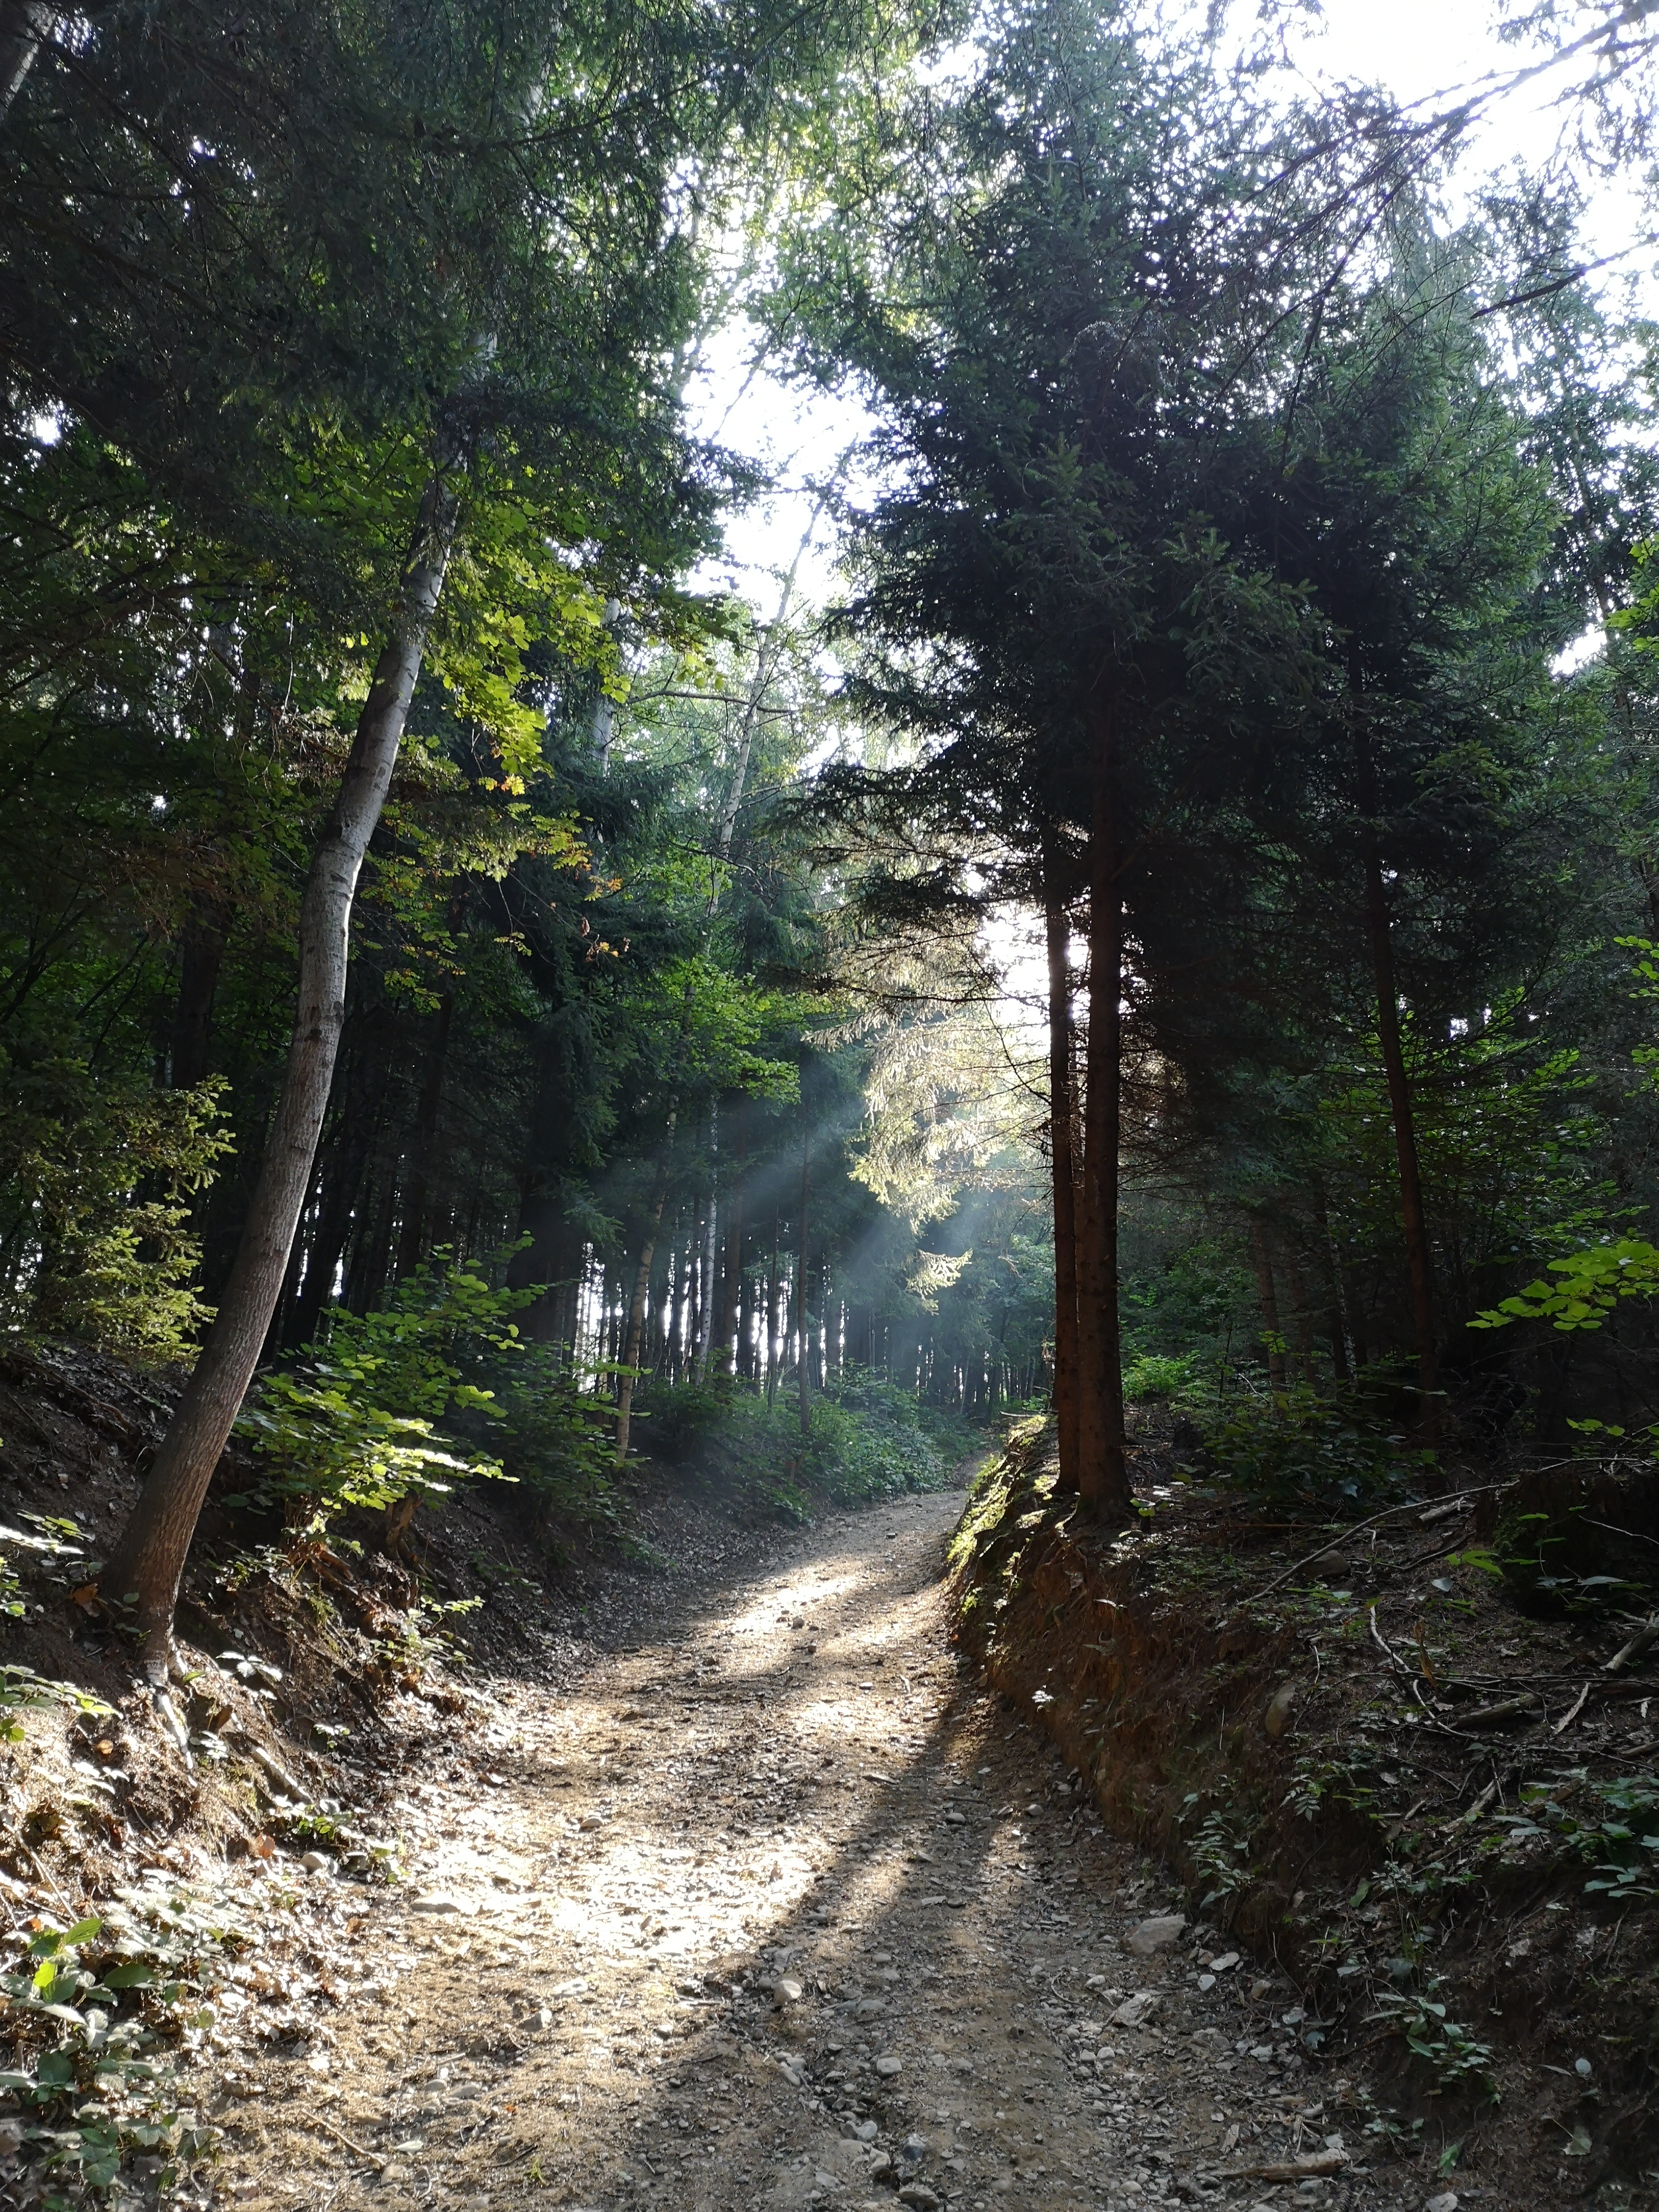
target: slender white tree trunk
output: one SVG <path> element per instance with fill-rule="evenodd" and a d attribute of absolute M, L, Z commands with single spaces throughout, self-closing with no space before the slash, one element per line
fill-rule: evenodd
<path fill-rule="evenodd" d="M 58 10 L 40 0 L 0 0 L 0 123 L 3 123 L 14 99 L 22 85 L 40 47 L 50 40 L 56 27 Z"/>
<path fill-rule="evenodd" d="M 359 720 L 335 805 L 313 854 L 300 913 L 298 1000 L 283 1084 L 241 1240 L 218 1313 L 137 1504 L 100 1582 L 104 1596 L 113 1601 L 136 1601 L 136 1623 L 146 1637 L 146 1670 L 157 1678 L 167 1670 L 179 1582 L 204 1498 L 257 1366 L 287 1267 L 330 1091 L 343 1023 L 351 913 L 363 857 L 383 808 L 455 532 L 459 500 L 453 478 L 441 468 L 424 495 L 394 617 Z"/>

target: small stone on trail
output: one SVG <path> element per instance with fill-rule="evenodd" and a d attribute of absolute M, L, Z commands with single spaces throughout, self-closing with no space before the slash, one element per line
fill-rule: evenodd
<path fill-rule="evenodd" d="M 1425 2212 L 1457 2212 L 1459 2199 L 1455 2192 L 1445 2191 L 1429 2199 L 1425 2207 Z"/>
<path fill-rule="evenodd" d="M 896 2055 L 883 2055 L 876 2059 L 876 2072 L 881 2078 L 889 2079 L 896 2077 L 902 2071 L 902 2062 Z"/>
<path fill-rule="evenodd" d="M 897 2193 L 897 2202 L 912 2209 L 912 2212 L 939 2212 L 941 2200 L 932 2189 L 920 2183 L 909 2183 L 902 2187 Z"/>
<path fill-rule="evenodd" d="M 330 1870 L 331 1863 L 328 1856 L 320 1851 L 310 1850 L 302 1855 L 300 1863 L 306 1871 L 313 1874 L 324 1873 Z"/>
<path fill-rule="evenodd" d="M 418 1896 L 411 1900 L 410 1909 L 416 1912 L 430 1914 L 460 1914 L 464 1909 L 459 1899 L 447 1894 L 433 1893 Z"/>
<path fill-rule="evenodd" d="M 1149 1956 L 1175 1942 L 1187 1926 L 1185 1915 L 1167 1915 L 1150 1917 L 1139 1923 L 1127 1939 L 1127 1948 L 1138 1956 Z"/>
<path fill-rule="evenodd" d="M 1241 1954 L 1235 1951 L 1230 1951 L 1211 1960 L 1208 1966 L 1212 1973 L 1218 1975 L 1230 1972 L 1240 1963 Z"/>
<path fill-rule="evenodd" d="M 803 1984 L 793 1977 L 785 1976 L 779 1978 L 774 1987 L 774 2002 L 780 2007 L 800 2002 L 804 1994 Z"/>

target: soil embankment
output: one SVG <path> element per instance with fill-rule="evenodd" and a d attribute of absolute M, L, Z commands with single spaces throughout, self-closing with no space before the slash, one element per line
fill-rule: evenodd
<path fill-rule="evenodd" d="M 1359 1528 L 1306 1517 L 1273 1528 L 1224 1485 L 1150 1480 L 1146 1522 L 1129 1534 L 1092 1529 L 1055 1491 L 1049 1437 L 1034 1426 L 981 1478 L 953 1549 L 958 1640 L 1006 1698 L 1057 1743 L 1114 1833 L 1162 1854 L 1185 1885 L 1197 1969 L 1208 1977 L 1235 1953 L 1286 1974 L 1297 1990 L 1287 2039 L 1328 2079 L 1362 2059 L 1381 2070 L 1370 2138 L 1444 2188 L 1516 2208 L 1595 2191 L 1600 2203 L 1648 2203 L 1656 2008 L 1653 1812 L 1651 1673 L 1607 1673 L 1629 1628 L 1614 1619 L 1528 1618 L 1495 1572 L 1486 1538 L 1498 1519 L 1499 1491 L 1474 1480 L 1462 1497 L 1399 1503 Z"/>

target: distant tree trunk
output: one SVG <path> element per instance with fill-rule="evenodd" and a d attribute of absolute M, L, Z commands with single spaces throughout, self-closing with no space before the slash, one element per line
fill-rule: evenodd
<path fill-rule="evenodd" d="M 1121 860 L 1118 835 L 1115 717 L 1109 702 L 1095 708 L 1090 908 L 1090 1009 L 1086 1054 L 1083 1192 L 1078 1222 L 1076 1265 L 1079 1389 L 1079 1485 L 1085 1505 L 1103 1521 L 1121 1522 L 1132 1512 L 1124 1426 L 1117 1285 L 1119 1176 L 1121 1122 L 1122 946 Z"/>
<path fill-rule="evenodd" d="M 1364 721 L 1356 715 L 1356 750 L 1361 806 L 1367 818 L 1364 859 L 1366 932 L 1372 963 L 1379 1041 L 1391 1109 L 1400 1187 L 1402 1224 L 1408 1264 L 1423 1421 L 1433 1426 L 1438 1412 L 1438 1381 L 1432 1257 L 1423 1194 L 1412 1091 L 1403 1050 L 1389 919 L 1376 828 L 1380 801 L 1374 763 Z"/>
<path fill-rule="evenodd" d="M 51 41 L 59 11 L 40 0 L 0 0 L 0 124 L 4 120 L 41 46 Z"/>
<path fill-rule="evenodd" d="M 1283 1334 L 1266 1227 L 1260 1215 L 1250 1215 L 1250 1240 L 1267 1356 L 1270 1389 L 1276 1393 L 1283 1393 L 1287 1383 Z"/>
<path fill-rule="evenodd" d="M 716 1290 L 716 1263 L 718 1249 L 718 1171 L 719 1101 L 711 1099 L 708 1112 L 708 1140 L 711 1176 L 705 1217 L 699 1268 L 699 1308 L 700 1332 L 695 1377 L 699 1383 L 706 1380 L 715 1345 L 716 1308 L 721 1302 Z"/>
<path fill-rule="evenodd" d="M 1316 1182 L 1311 1192 L 1314 1218 L 1320 1234 L 1322 1259 L 1331 1299 L 1330 1332 L 1334 1355 L 1340 1376 L 1350 1383 L 1357 1379 L 1356 1349 L 1350 1317 L 1346 1285 L 1323 1189 Z"/>
<path fill-rule="evenodd" d="M 811 1339 L 807 1290 L 811 1173 L 811 1134 L 803 1102 L 801 1138 L 800 1210 L 799 1228 L 797 1297 L 799 1352 L 798 1376 L 799 1425 L 804 1437 L 811 1435 Z"/>
<path fill-rule="evenodd" d="M 193 1088 L 210 1071 L 212 1011 L 232 917 L 231 908 L 220 900 L 199 893 L 193 896 L 180 940 L 179 981 L 173 1017 L 169 1055 L 171 1085 L 179 1090 Z"/>
<path fill-rule="evenodd" d="M 592 727 L 592 750 L 601 779 L 607 775 L 616 719 L 616 702 L 601 689 L 594 706 Z M 613 598 L 607 600 L 604 610 L 603 624 L 607 630 L 613 630 L 620 617 L 620 602 Z"/>
<path fill-rule="evenodd" d="M 1044 830 L 1044 900 L 1048 969 L 1051 1149 L 1054 1267 L 1054 1400 L 1058 1439 L 1060 1488 L 1069 1492 L 1079 1490 L 1079 1419 L 1074 1127 L 1074 1053 L 1069 953 L 1069 924 L 1060 888 L 1058 841 L 1051 827 Z"/>
<path fill-rule="evenodd" d="M 519 1291 L 538 1284 L 546 1285 L 541 1297 L 520 1311 L 518 1326 L 530 1341 L 562 1346 L 568 1358 L 575 1356 L 574 1335 L 586 1248 L 579 1230 L 570 1222 L 556 1193 L 532 1190 L 520 1201 L 518 1233 L 531 1239 L 508 1261 L 507 1286 Z"/>
<path fill-rule="evenodd" d="M 650 1270 L 650 1289 L 646 1296 L 646 1366 L 658 1380 L 664 1380 L 668 1373 L 668 1268 L 654 1261 Z"/>
<path fill-rule="evenodd" d="M 404 1211 L 397 1270 L 400 1275 L 414 1272 L 426 1258 L 433 1185 L 438 1167 L 438 1142 L 444 1080 L 453 1010 L 453 992 L 447 990 L 441 999 L 429 1048 L 412 1147 L 411 1173 Z"/>
<path fill-rule="evenodd" d="M 210 1071 L 212 1012 L 222 961 L 234 915 L 234 904 L 222 894 L 200 890 L 193 894 L 180 938 L 180 967 L 169 1053 L 171 1087 L 191 1089 L 204 1079 Z M 238 751 L 246 752 L 256 732 L 261 685 L 256 667 L 245 658 L 238 675 L 232 740 Z"/>
<path fill-rule="evenodd" d="M 733 1370 L 736 1376 L 750 1384 L 756 1380 L 755 1354 L 756 1279 L 752 1272 L 744 1267 L 743 1257 L 743 1240 L 738 1238 L 738 1332 Z"/>
<path fill-rule="evenodd" d="M 670 1375 L 676 1386 L 683 1377 L 684 1350 L 689 1329 L 689 1298 L 685 1266 L 681 1249 L 678 1244 L 671 1250 L 666 1294 L 669 1312 L 667 1323 L 668 1340 L 668 1364 Z"/>
<path fill-rule="evenodd" d="M 304 1277 L 290 1306 L 284 1340 L 293 1346 L 315 1340 L 325 1308 L 333 1293 L 335 1280 L 350 1230 L 353 1210 L 362 1194 L 363 1176 L 380 1130 L 384 1102 L 380 1056 L 374 1052 L 360 1062 L 363 1078 L 353 1087 L 345 1110 L 337 1114 L 337 1130 L 321 1184 L 321 1197 L 317 1224 L 307 1256 Z"/>
<path fill-rule="evenodd" d="M 731 1115 L 731 1164 L 728 1173 L 727 1216 L 722 1291 L 714 1356 L 714 1370 L 717 1379 L 731 1380 L 739 1370 L 739 1327 L 743 1285 L 744 1207 L 743 1164 L 746 1155 L 747 1116 L 740 1104 Z"/>
<path fill-rule="evenodd" d="M 1295 1347 L 1297 1371 L 1301 1381 L 1311 1389 L 1318 1388 L 1319 1376 L 1311 1317 L 1308 1305 L 1301 1261 L 1294 1237 L 1282 1227 L 1278 1242 L 1290 1301 L 1289 1333 Z"/>
<path fill-rule="evenodd" d="M 772 1228 L 772 1251 L 768 1284 L 765 1394 L 769 1406 L 775 1400 L 781 1360 L 782 1304 L 783 1295 L 780 1213 L 775 1205 Z"/>
<path fill-rule="evenodd" d="M 678 1115 L 678 1103 L 670 1108 L 659 1175 L 629 1306 L 627 1330 L 621 1363 L 623 1371 L 617 1382 L 617 1461 L 619 1465 L 625 1461 L 629 1446 L 635 1378 L 629 1370 L 638 1366 L 647 1297 L 656 1243 L 665 1205 Z"/>
<path fill-rule="evenodd" d="M 171 1626 L 180 1576 L 206 1492 L 254 1372 L 284 1276 L 325 1111 L 343 1018 L 349 927 L 358 876 L 391 780 L 428 634 L 440 598 L 458 517 L 457 489 L 441 470 L 427 486 L 390 634 L 381 651 L 331 812 L 313 854 L 299 915 L 299 999 L 281 1091 L 239 1248 L 214 1323 L 157 1454 L 146 1485 L 100 1579 L 106 1597 L 134 1601 L 133 1622 L 146 1639 L 146 1668 L 160 1680 L 171 1658 Z"/>

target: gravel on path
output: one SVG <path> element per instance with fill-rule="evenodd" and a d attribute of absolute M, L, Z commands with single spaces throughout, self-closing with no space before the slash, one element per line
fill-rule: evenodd
<path fill-rule="evenodd" d="M 793 2212 L 799 2207 L 1118 2212 L 1157 2203 L 1415 2211 L 1456 2201 L 1405 2167 L 1363 2172 L 1363 2119 L 1345 2082 L 1302 2055 L 1295 1990 L 1183 1921 L 1169 1880 L 1109 1837 L 1042 1738 L 962 1671 L 948 1644 L 943 1549 L 963 1499 L 955 1492 L 905 1499 L 807 1531 L 744 1581 L 705 1590 L 647 1642 L 597 1661 L 563 1697 L 501 1684 L 460 1723 L 491 1746 L 492 1771 L 462 1789 L 412 1778 L 397 1809 L 416 1878 L 388 1893 L 315 1875 L 340 1953 L 335 2015 L 312 2037 L 228 2072 L 210 2116 L 225 2135 L 213 2202 L 346 2212 L 532 2205 L 712 2212 Z"/>

